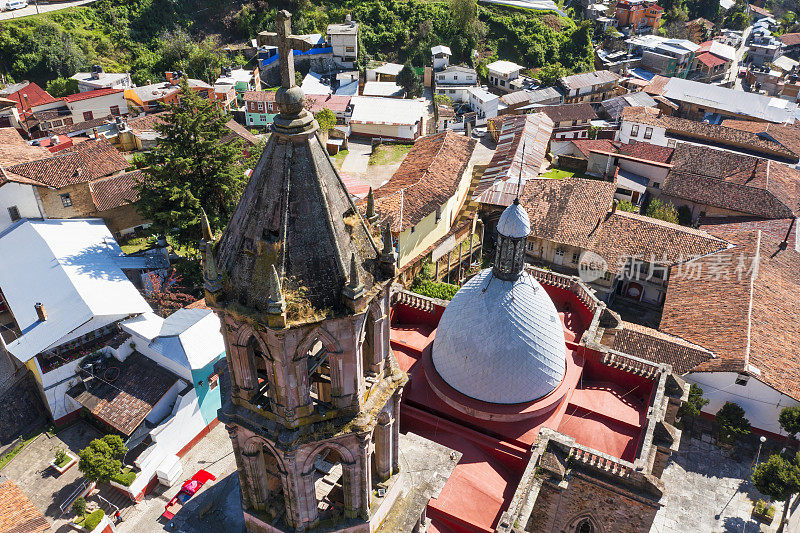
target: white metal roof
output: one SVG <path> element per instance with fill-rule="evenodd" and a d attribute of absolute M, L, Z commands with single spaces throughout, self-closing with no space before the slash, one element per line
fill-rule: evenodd
<path fill-rule="evenodd" d="M 487 70 L 497 72 L 501 74 L 510 74 L 516 71 L 522 70 L 524 67 L 510 61 L 502 60 L 498 60 L 487 65 Z"/>
<path fill-rule="evenodd" d="M 387 82 L 371 81 L 365 83 L 363 90 L 363 96 L 386 97 L 399 96 L 404 94 L 404 89 L 399 85 L 394 82 Z"/>
<path fill-rule="evenodd" d="M 503 211 L 497 225 L 497 229 L 498 233 L 510 238 L 523 238 L 528 236 L 531 232 L 530 220 L 526 210 L 516 201 Z"/>
<path fill-rule="evenodd" d="M 566 371 L 566 347 L 562 324 L 554 304 L 542 286 L 529 273 L 524 273 L 515 281 L 503 281 L 493 276 L 491 268 L 487 268 L 476 275 L 461 288 L 447 306 L 438 325 L 433 345 L 432 358 L 436 370 L 449 385 L 467 396 L 486 402 L 508 404 L 527 402 L 543 397 L 553 391 L 563 379 Z"/>
<path fill-rule="evenodd" d="M 394 75 L 395 76 L 399 74 L 403 67 L 403 64 L 390 63 L 386 63 L 375 69 L 376 74 Z"/>
<path fill-rule="evenodd" d="M 423 119 L 425 103 L 418 100 L 359 96 L 355 96 L 350 101 L 353 106 L 351 121 L 355 123 L 397 125 L 413 125 Z"/>
<path fill-rule="evenodd" d="M 451 49 L 449 47 L 442 45 L 438 45 L 433 47 L 432 46 L 431 51 L 432 55 L 441 54 L 452 55 Z"/>
<path fill-rule="evenodd" d="M 21 361 L 25 362 L 89 321 L 98 317 L 120 317 L 153 311 L 120 268 L 121 249 L 101 219 L 81 219 L 59 220 L 51 219 L 40 221 L 22 220 L 0 233 L 0 287 L 23 335 L 8 344 L 8 350 Z M 40 322 L 34 307 L 37 302 L 43 303 L 48 319 Z"/>
<path fill-rule="evenodd" d="M 224 341 L 221 332 L 221 323 L 215 313 L 209 309 L 198 309 L 181 309 L 164 319 L 152 313 L 145 314 L 125 322 L 121 327 L 150 341 L 149 347 L 156 352 L 188 369 L 202 369 L 225 351 Z"/>

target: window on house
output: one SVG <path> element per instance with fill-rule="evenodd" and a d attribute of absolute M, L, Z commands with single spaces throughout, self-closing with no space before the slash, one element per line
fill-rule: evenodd
<path fill-rule="evenodd" d="M 110 109 L 111 114 L 114 116 L 119 116 L 120 114 L 120 110 L 119 106 L 111 106 Z"/>
<path fill-rule="evenodd" d="M 83 112 L 83 117 L 84 121 L 88 121 L 93 120 L 93 112 L 91 111 L 87 111 Z"/>
<path fill-rule="evenodd" d="M 612 273 L 608 271 L 606 271 L 605 273 L 604 271 L 603 278 L 604 280 L 609 281 L 612 279 Z"/>
<path fill-rule="evenodd" d="M 264 109 L 264 103 L 262 102 L 258 102 L 258 109 L 259 111 L 263 111 Z"/>
<path fill-rule="evenodd" d="M 578 124 L 578 120 L 573 120 L 572 122 L 572 126 L 577 126 Z"/>
<path fill-rule="evenodd" d="M 219 384 L 219 379 L 217 373 L 213 373 L 209 376 L 208 380 L 209 384 L 209 390 L 213 390 L 216 389 Z"/>
<path fill-rule="evenodd" d="M 639 126 L 638 124 L 634 124 L 631 129 L 630 137 L 637 137 L 639 132 Z"/>
<path fill-rule="evenodd" d="M 410 229 L 410 233 L 412 233 L 412 235 L 415 231 L 415 225 L 412 225 Z"/>
<path fill-rule="evenodd" d="M 555 255 L 563 258 L 563 257 L 565 253 L 565 249 L 560 247 L 555 250 Z"/>
<path fill-rule="evenodd" d="M 500 85 L 504 87 L 505 87 L 506 84 L 504 80 L 500 80 Z"/>
<path fill-rule="evenodd" d="M 58 127 L 62 126 L 62 121 L 60 120 L 55 120 L 57 121 L 53 121 L 52 126 L 53 127 Z"/>
<path fill-rule="evenodd" d="M 651 139 L 653 130 L 652 127 L 646 127 L 645 133 L 644 136 L 645 139 Z"/>
<path fill-rule="evenodd" d="M 346 52 L 351 52 L 351 53 L 355 51 L 355 47 L 353 46 L 346 46 L 345 49 Z"/>
<path fill-rule="evenodd" d="M 572 255 L 572 263 L 574 264 L 578 264 L 579 260 L 579 253 L 575 252 Z"/>
<path fill-rule="evenodd" d="M 736 385 L 746 386 L 749 380 L 749 375 L 747 374 L 741 373 L 737 375 L 735 382 Z"/>
<path fill-rule="evenodd" d="M 669 139 L 667 145 L 669 147 L 674 148 L 676 145 L 676 140 L 674 139 Z"/>
<path fill-rule="evenodd" d="M 453 78 L 454 81 L 458 80 L 458 75 L 454 75 Z"/>
<path fill-rule="evenodd" d="M 440 221 L 441 217 L 441 206 L 438 206 L 436 210 L 435 221 L 438 222 Z"/>
<path fill-rule="evenodd" d="M 69 193 L 65 193 L 60 195 L 61 202 L 63 207 L 69 207 L 73 205 L 73 203 Z"/>
<path fill-rule="evenodd" d="M 531 241 L 530 240 L 527 244 L 527 249 L 529 252 L 533 252 L 535 249 L 535 243 Z"/>
<path fill-rule="evenodd" d="M 653 188 L 658 189 L 660 188 L 660 183 L 658 182 L 653 182 L 652 185 Z"/>
<path fill-rule="evenodd" d="M 12 222 L 21 219 L 20 214 L 17 206 L 11 206 L 7 208 L 8 210 L 9 216 Z"/>

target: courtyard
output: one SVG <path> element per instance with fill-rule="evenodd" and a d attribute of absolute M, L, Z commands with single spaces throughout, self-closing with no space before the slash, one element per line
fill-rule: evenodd
<path fill-rule="evenodd" d="M 769 533 L 777 531 L 782 511 L 781 503 L 775 504 L 775 517 L 769 524 L 761 522 L 752 516 L 753 503 L 759 499 L 767 499 L 759 493 L 748 479 L 758 453 L 757 438 L 736 444 L 731 450 L 718 447 L 704 421 L 698 421 L 693 430 L 683 431 L 679 452 L 673 453 L 661 478 L 665 484 L 666 492 L 661 502 L 663 507 L 658 511 L 650 533 L 683 533 L 691 531 L 714 533 L 754 533 L 758 532 Z M 758 462 L 762 462 L 776 450 L 769 440 L 761 451 Z M 790 526 L 786 531 L 796 530 Z"/>

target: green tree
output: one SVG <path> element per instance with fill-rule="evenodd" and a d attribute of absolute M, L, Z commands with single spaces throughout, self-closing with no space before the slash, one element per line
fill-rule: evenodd
<path fill-rule="evenodd" d="M 679 219 L 677 209 L 670 203 L 657 198 L 652 198 L 649 203 L 644 214 L 647 216 L 675 224 L 679 224 Z"/>
<path fill-rule="evenodd" d="M 798 465 L 800 461 L 800 455 L 795 455 L 790 461 L 779 454 L 772 454 L 767 461 L 756 466 L 752 474 L 752 481 L 758 491 L 768 496 L 774 501 L 780 501 L 784 502 L 783 514 L 778 531 L 782 531 L 786 518 L 790 500 L 794 494 L 800 492 L 800 469 Z"/>
<path fill-rule="evenodd" d="M 628 212 L 635 213 L 639 213 L 639 208 L 628 201 L 623 200 L 623 201 L 618 202 L 617 207 L 618 210 Z"/>
<path fill-rule="evenodd" d="M 82 497 L 78 497 L 73 503 L 71 509 L 76 516 L 81 517 L 85 514 L 86 506 L 86 500 Z"/>
<path fill-rule="evenodd" d="M 101 438 L 92 440 L 87 447 L 79 452 L 79 469 L 88 480 L 98 482 L 106 482 L 112 477 L 120 472 L 122 467 L 122 460 L 128 451 L 119 435 L 106 435 Z"/>
<path fill-rule="evenodd" d="M 462 32 L 469 29 L 472 24 L 477 20 L 477 0 L 449 0 L 448 3 L 453 22 L 456 30 Z"/>
<path fill-rule="evenodd" d="M 453 100 L 449 96 L 442 94 L 435 94 L 433 97 L 434 102 L 438 105 L 443 105 L 453 107 Z"/>
<path fill-rule="evenodd" d="M 146 155 L 147 168 L 141 181 L 137 186 L 140 198 L 136 205 L 142 216 L 152 221 L 156 232 L 172 234 L 179 244 L 191 245 L 200 239 L 200 207 L 205 210 L 213 227 L 223 228 L 229 219 L 245 185 L 245 177 L 239 164 L 241 145 L 239 141 L 223 142 L 229 131 L 225 126 L 230 117 L 219 110 L 216 104 L 190 91 L 185 80 L 181 84 L 182 90 L 180 102 L 176 105 L 170 105 L 162 123 L 156 124 L 155 129 L 160 135 L 159 143 L 154 150 Z"/>
<path fill-rule="evenodd" d="M 682 420 L 685 416 L 692 417 L 698 417 L 703 407 L 709 403 L 709 400 L 703 397 L 703 392 L 702 388 L 695 384 L 692 384 L 690 388 L 688 399 L 679 407 L 678 416 Z"/>
<path fill-rule="evenodd" d="M 413 68 L 409 62 L 406 62 L 396 79 L 398 84 L 405 90 L 407 97 L 414 98 L 420 96 L 423 92 L 424 88 L 419 76 L 414 72 Z"/>
<path fill-rule="evenodd" d="M 543 86 L 552 86 L 556 85 L 559 79 L 570 74 L 570 73 L 559 61 L 554 63 L 548 64 L 539 69 L 535 76 L 540 81 Z"/>
<path fill-rule="evenodd" d="M 59 77 L 49 81 L 46 86 L 46 91 L 53 96 L 57 98 L 77 93 L 79 89 L 77 79 Z"/>
<path fill-rule="evenodd" d="M 749 434 L 751 430 L 751 426 L 745 415 L 744 409 L 735 403 L 731 402 L 726 402 L 716 414 L 716 420 L 718 427 L 718 438 L 724 442 L 732 443 L 738 437 Z"/>
<path fill-rule="evenodd" d="M 315 114 L 315 118 L 319 125 L 321 131 L 326 132 L 332 129 L 336 125 L 337 119 L 335 114 L 331 110 L 327 108 L 323 108 Z"/>
<path fill-rule="evenodd" d="M 796 435 L 800 430 L 800 406 L 790 406 L 782 409 L 779 415 L 779 422 L 781 427 L 790 435 Z"/>

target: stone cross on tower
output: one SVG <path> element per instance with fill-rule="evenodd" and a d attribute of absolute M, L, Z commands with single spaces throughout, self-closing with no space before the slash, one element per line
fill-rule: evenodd
<path fill-rule="evenodd" d="M 276 93 L 276 102 L 280 110 L 280 115 L 273 120 L 276 133 L 286 135 L 303 135 L 315 133 L 317 127 L 314 118 L 304 107 L 305 95 L 301 88 L 296 85 L 294 67 L 293 50 L 309 51 L 313 46 L 309 42 L 291 34 L 291 13 L 285 10 L 278 12 L 276 19 L 276 32 L 261 32 L 258 39 L 259 45 L 270 45 L 278 47 L 279 61 L 281 72 L 281 86 Z"/>
<path fill-rule="evenodd" d="M 293 55 L 293 50 L 309 51 L 313 45 L 300 37 L 291 34 L 291 13 L 285 10 L 278 11 L 276 19 L 276 28 L 277 32 L 264 32 L 260 34 L 259 42 L 278 47 L 279 61 L 281 72 L 281 84 L 282 88 L 287 89 L 296 86 Z"/>

